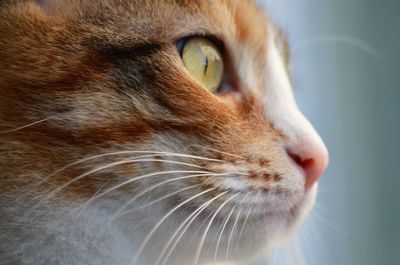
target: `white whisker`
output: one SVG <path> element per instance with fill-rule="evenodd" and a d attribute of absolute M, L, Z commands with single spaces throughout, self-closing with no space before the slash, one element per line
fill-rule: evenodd
<path fill-rule="evenodd" d="M 304 256 L 302 248 L 299 240 L 298 239 L 294 239 L 293 245 L 294 251 L 296 258 L 296 264 L 302 265 L 306 265 L 307 264 L 305 256 Z"/>
<path fill-rule="evenodd" d="M 94 159 L 102 157 L 116 155 L 121 153 L 119 152 L 115 152 L 111 153 L 107 153 L 107 154 L 93 156 L 79 160 L 73 163 L 67 165 L 49 175 L 48 177 L 37 183 L 36 182 L 36 186 L 39 186 L 50 179 L 54 177 L 61 172 L 67 169 L 73 167 L 71 166 L 77 165 L 83 163 L 87 161 L 94 160 Z M 135 159 L 151 157 L 154 155 L 140 155 L 142 156 L 137 156 L 131 157 L 128 159 Z M 126 161 L 128 160 L 123 160 Z"/>
<path fill-rule="evenodd" d="M 332 223 L 331 222 L 331 221 L 319 214 L 314 210 L 310 212 L 310 216 L 311 214 L 314 218 L 315 216 L 315 220 L 320 222 L 323 224 L 324 224 L 330 228 L 334 231 L 338 233 L 342 236 L 344 236 L 347 234 L 344 230 L 344 229 Z"/>
<path fill-rule="evenodd" d="M 170 256 L 184 234 L 196 218 L 204 210 L 214 201 L 229 192 L 227 191 L 220 194 L 209 200 L 196 209 L 191 215 L 187 217 L 181 225 L 177 228 L 175 232 L 171 237 L 171 238 L 167 243 L 161 252 L 155 264 L 156 265 L 160 263 L 162 258 L 175 238 L 179 233 L 181 229 L 185 226 L 186 223 L 188 223 L 187 225 L 181 233 L 179 237 L 176 239 L 174 244 L 169 251 L 164 259 L 164 261 L 162 265 L 166 264 Z"/>
<path fill-rule="evenodd" d="M 51 196 L 52 196 L 73 183 L 93 174 L 99 172 L 103 170 L 122 165 L 140 162 L 164 162 L 174 164 L 183 165 L 187 165 L 189 164 L 175 161 L 164 160 L 144 159 L 127 159 L 129 160 L 124 160 L 116 162 L 111 163 L 97 168 L 80 175 L 77 177 L 67 182 L 49 194 Z M 187 173 L 207 173 L 209 172 L 201 171 L 167 171 L 165 172 L 174 173 L 180 173 L 178 172 Z M 117 188 L 121 187 L 123 185 L 117 185 Z M 127 182 L 123 182 L 126 183 L 130 183 L 129 181 Z"/>
<path fill-rule="evenodd" d="M 139 158 L 152 157 L 156 155 L 172 156 L 179 157 L 196 159 L 214 162 L 226 162 L 218 159 L 214 159 L 198 156 L 183 154 L 169 152 L 153 151 L 132 151 L 126 150 L 128 151 L 119 151 L 101 154 L 96 155 L 84 158 L 69 164 L 65 166 L 51 174 L 51 176 L 53 176 L 65 170 L 74 166 L 82 163 L 100 158 L 118 155 L 137 154 L 145 154 L 147 155 L 138 156 L 134 158 Z"/>
<path fill-rule="evenodd" d="M 334 43 L 342 43 L 354 46 L 371 55 L 380 60 L 382 56 L 379 52 L 366 42 L 356 37 L 343 34 L 324 34 L 326 35 L 321 35 L 307 40 L 299 43 L 297 46 L 293 47 L 294 52 L 295 51 L 314 44 L 327 43 L 333 42 Z"/>
<path fill-rule="evenodd" d="M 181 176 L 181 177 L 174 178 L 164 181 L 146 189 L 135 196 L 126 203 L 115 213 L 111 219 L 112 222 L 116 216 L 120 215 L 122 211 L 137 199 L 147 193 L 163 185 L 179 180 L 202 177 L 221 176 L 227 175 L 223 173 L 215 174 L 217 173 L 204 173 L 202 174 L 198 174 Z"/>
<path fill-rule="evenodd" d="M 236 247 L 236 249 L 238 249 L 240 244 L 240 242 L 242 235 L 247 223 L 249 217 L 253 209 L 253 207 L 250 207 L 247 213 L 241 229 L 239 233 L 237 242 Z"/>
<path fill-rule="evenodd" d="M 152 236 L 165 220 L 176 211 L 183 206 L 194 199 L 211 191 L 217 189 L 217 187 L 215 187 L 206 190 L 193 196 L 181 203 L 176 206 L 171 210 L 167 212 L 167 213 L 153 228 L 146 237 L 141 245 L 138 250 L 131 263 L 131 264 L 135 264 L 141 253 L 144 249 L 148 242 L 151 238 Z"/>
<path fill-rule="evenodd" d="M 197 265 L 200 257 L 201 251 L 203 247 L 206 237 L 211 226 L 214 220 L 218 214 L 227 203 L 228 203 L 238 195 L 240 193 L 236 193 L 228 199 L 223 203 L 220 206 L 215 212 L 213 216 L 211 218 L 204 232 L 202 237 L 201 237 L 199 245 L 197 249 L 193 263 L 195 265 Z"/>
<path fill-rule="evenodd" d="M 228 242 L 226 252 L 226 260 L 228 260 L 230 251 L 230 247 L 232 242 L 233 237 L 238 221 L 241 213 L 243 209 L 243 203 L 249 194 L 248 192 L 243 198 L 241 201 L 239 211 L 238 211 L 233 225 L 231 231 Z"/>
<path fill-rule="evenodd" d="M 91 198 L 91 199 L 90 199 L 84 204 L 80 206 L 77 210 L 78 214 L 77 212 L 76 219 L 80 219 L 79 218 L 89 204 L 92 199 L 96 196 L 99 194 L 103 187 L 105 187 L 108 183 L 110 181 L 105 181 L 96 191 Z"/>
<path fill-rule="evenodd" d="M 48 194 L 47 195 L 45 199 L 49 199 L 62 190 L 73 183 L 85 177 L 102 170 L 104 169 L 111 168 L 111 167 L 125 164 L 132 163 L 136 161 L 139 161 L 139 158 L 144 158 L 149 156 L 147 155 L 143 155 L 145 156 L 140 156 L 132 157 L 127 160 L 124 160 L 112 163 L 106 165 L 90 171 L 78 176 L 71 180 L 67 182 L 63 185 L 54 190 Z M 44 179 L 35 185 L 39 186 L 43 183 L 47 181 L 48 181 L 48 179 L 53 177 L 60 172 L 69 167 L 69 166 L 64 167 L 64 168 L 57 171 L 52 174 L 47 178 Z M 32 208 L 28 213 L 28 214 L 41 205 L 44 199 L 43 199 L 39 201 L 39 202 L 36 206 L 32 207 Z M 40 195 L 36 196 L 39 197 Z M 36 198 L 32 199 L 35 200 Z M 135 161 L 132 160 L 135 159 Z"/>
<path fill-rule="evenodd" d="M 33 207 L 30 210 L 26 215 L 29 216 L 30 213 L 44 203 L 44 201 L 50 199 L 63 189 L 82 178 L 106 168 L 111 168 L 112 166 L 130 163 L 139 161 L 141 160 L 126 160 L 106 165 L 83 174 L 82 174 L 63 185 L 51 192 L 47 194 L 47 196 L 43 199 L 42 199 Z M 210 173 L 207 171 L 192 171 L 174 170 L 172 171 L 163 171 L 155 172 L 143 175 L 130 179 L 107 190 L 103 192 L 96 196 L 96 198 L 103 196 L 107 193 L 115 190 L 123 186 L 136 181 L 146 178 L 159 175 L 171 174 L 188 173 L 198 174 L 205 173 Z"/>
<path fill-rule="evenodd" d="M 195 144 L 193 144 L 189 146 L 200 147 L 207 150 L 223 154 L 231 156 L 238 158 L 244 159 L 244 157 L 234 154 L 223 151 L 222 151 L 208 147 L 206 147 L 201 145 Z"/>
<path fill-rule="evenodd" d="M 124 215 L 137 210 L 145 208 L 156 203 L 174 195 L 187 190 L 204 185 L 204 183 L 205 182 L 190 186 L 189 186 L 179 190 L 173 192 L 168 194 L 161 197 L 156 200 L 150 202 L 133 209 L 122 212 L 121 215 Z"/>
<path fill-rule="evenodd" d="M 236 207 L 236 206 L 237 205 L 233 206 L 231 211 L 228 215 L 223 225 L 217 241 L 217 242 L 214 255 L 214 261 L 217 261 L 218 252 L 220 243 L 221 240 L 225 229 L 234 211 Z"/>
<path fill-rule="evenodd" d="M 188 171 L 180 170 L 176 170 L 174 171 L 162 171 L 148 174 L 137 177 L 135 177 L 126 181 L 116 185 L 106 190 L 98 195 L 96 199 L 105 195 L 120 188 L 124 186 L 132 183 L 136 181 L 141 180 L 145 178 L 152 177 L 157 175 L 172 174 L 186 173 L 201 174 L 208 174 L 211 172 L 205 171 Z"/>
<path fill-rule="evenodd" d="M 12 129 L 0 132 L 0 135 L 5 134 L 6 134 L 19 131 L 29 127 L 31 127 L 44 122 L 49 120 L 57 116 L 55 115 L 40 120 L 29 124 Z"/>

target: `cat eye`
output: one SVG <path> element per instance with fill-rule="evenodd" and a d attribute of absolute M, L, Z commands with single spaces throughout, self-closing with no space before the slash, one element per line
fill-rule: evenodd
<path fill-rule="evenodd" d="M 224 65 L 223 58 L 219 49 L 215 44 L 206 38 L 198 37 L 193 37 L 180 44 L 181 56 L 183 62 L 186 68 L 195 79 L 200 83 L 209 91 L 213 93 L 217 91 L 222 82 L 224 70 Z"/>

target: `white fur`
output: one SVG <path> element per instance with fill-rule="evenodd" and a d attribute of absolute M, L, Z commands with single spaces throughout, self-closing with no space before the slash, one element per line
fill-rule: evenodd
<path fill-rule="evenodd" d="M 279 128 L 289 139 L 292 148 L 299 149 L 307 148 L 307 145 L 318 146 L 322 149 L 326 149 L 326 148 L 322 140 L 309 121 L 303 115 L 298 108 L 293 95 L 292 89 L 283 60 L 276 43 L 272 34 L 268 41 L 269 48 L 267 56 L 268 67 L 267 82 L 268 89 L 265 89 L 264 101 L 266 114 L 273 123 L 275 127 Z M 270 33 L 275 32 L 274 28 L 270 25 Z"/>

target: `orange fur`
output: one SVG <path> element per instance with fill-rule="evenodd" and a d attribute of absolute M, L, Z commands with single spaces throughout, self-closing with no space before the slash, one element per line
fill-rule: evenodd
<path fill-rule="evenodd" d="M 1 40 L 0 58 L 3 63 L 0 69 L 0 95 L 2 119 L 0 125 L 2 130 L 12 129 L 54 115 L 79 120 L 79 117 L 69 116 L 74 104 L 80 107 L 92 120 L 77 122 L 57 118 L 11 133 L 1 135 L 3 154 L 15 149 L 15 143 L 29 147 L 19 151 L 17 156 L 1 159 L 7 172 L 16 172 L 21 165 L 28 166 L 29 170 L 42 174 L 46 174 L 76 159 L 113 145 L 145 141 L 155 132 L 178 132 L 197 140 L 210 147 L 234 153 L 241 153 L 249 140 L 262 137 L 266 148 L 281 138 L 262 116 L 262 107 L 250 93 L 245 99 L 226 96 L 220 100 L 203 89 L 186 73 L 173 50 L 173 44 L 180 35 L 193 28 L 179 28 L 184 24 L 189 11 L 198 13 L 198 21 L 209 20 L 211 25 L 202 25 L 200 32 L 215 34 L 230 44 L 244 43 L 259 47 L 254 52 L 262 53 L 267 50 L 262 41 L 266 36 L 265 28 L 250 26 L 264 23 L 264 17 L 250 1 L 220 1 L 216 2 L 194 1 L 181 2 L 167 1 L 152 1 L 151 6 L 140 8 L 142 13 L 163 11 L 158 19 L 144 20 L 140 14 L 130 20 L 131 25 L 151 25 L 154 31 L 144 33 L 137 30 L 126 40 L 127 32 L 120 30 L 119 23 L 127 23 L 122 19 L 117 21 L 112 17 L 109 22 L 106 13 L 98 18 L 99 22 L 90 20 L 98 9 L 73 0 L 71 7 L 63 12 L 64 17 L 46 13 L 27 1 L 16 1 L 2 9 L 1 17 L 6 18 L 13 23 L 5 23 L 4 19 L 0 20 Z M 153 56 L 135 58 L 138 62 L 131 63 L 132 73 L 144 65 L 149 69 L 138 74 L 141 81 L 136 84 L 121 84 L 113 63 L 103 51 L 96 51 L 97 46 L 117 45 L 125 49 L 135 46 L 138 41 L 148 42 L 153 39 L 160 45 Z M 156 110 L 144 106 L 130 106 L 128 97 L 124 98 L 124 93 L 141 100 L 137 92 L 146 88 L 147 74 L 154 75 L 152 97 L 145 104 L 154 105 Z M 135 2 L 129 2 L 127 10 L 117 9 L 112 10 L 122 16 L 130 16 L 130 12 L 138 9 Z M 71 8 L 80 8 L 87 20 L 77 19 Z M 112 5 L 112 1 L 101 1 L 96 8 Z M 232 24 L 227 24 L 221 12 L 232 17 Z M 108 31 L 101 26 L 103 18 L 109 27 Z M 203 142 L 211 134 L 215 142 Z M 99 181 L 98 178 L 87 178 L 82 182 Z M 66 148 L 76 149 L 73 153 L 63 152 Z M 174 32 L 167 36 L 151 33 Z M 9 189 L 9 185 L 0 185 L 0 189 Z M 237 89 L 245 90 L 239 82 Z M 228 53 L 235 47 L 227 47 Z M 158 108 L 164 113 L 156 113 Z M 165 24 L 160 21 L 171 21 Z M 29 168 L 32 164 L 37 166 Z"/>
<path fill-rule="evenodd" d="M 127 264 L 134 245 L 145 258 L 143 264 L 155 264 L 154 255 L 166 242 L 171 229 L 209 200 L 211 206 L 197 218 L 207 220 L 211 216 L 205 213 L 221 207 L 214 215 L 216 222 L 230 225 L 243 224 L 243 239 L 238 238 L 238 248 L 228 257 L 235 260 L 255 254 L 271 244 L 279 234 L 298 223 L 305 205 L 311 205 L 315 194 L 305 192 L 304 161 L 286 149 L 288 145 L 306 137 L 299 137 L 286 129 L 277 117 L 282 109 L 283 121 L 292 118 L 302 120 L 287 109 L 297 111 L 294 103 L 286 109 L 281 103 L 276 109 L 266 103 L 265 97 L 271 95 L 270 101 L 278 100 L 273 92 L 289 87 L 270 81 L 275 70 L 280 74 L 280 58 L 274 57 L 274 27 L 252 0 L 109 0 L 0 0 L 0 210 L 0 250 L 13 249 L 6 257 L 18 264 L 34 264 L 51 253 L 53 260 L 66 259 L 61 263 L 70 264 Z M 194 36 L 208 38 L 220 48 L 225 67 L 223 84 L 229 88 L 213 95 L 191 76 L 181 60 L 177 45 L 181 39 Z M 189 264 L 196 255 L 192 239 L 197 238 L 201 230 L 190 228 L 189 238 L 184 237 L 177 257 L 171 257 L 171 264 Z M 150 243 L 145 240 L 144 231 L 188 198 L 194 198 L 180 207 L 171 223 Z M 215 255 L 208 250 L 203 254 L 200 247 L 195 264 L 205 264 Z M 105 226 L 104 216 L 110 217 L 115 215 L 119 224 L 111 226 Z M 228 253 L 233 233 L 229 237 L 221 234 L 221 241 Z M 124 210 L 151 203 L 149 207 L 124 215 Z M 110 237 L 102 238 L 97 225 L 106 227 Z M 9 229 L 2 224 L 23 222 L 25 226 Z M 48 252 L 37 248 L 39 242 L 47 242 Z M 235 221 L 229 220 L 235 208 L 239 210 Z M 210 224 L 210 234 L 221 231 Z M 243 216 L 248 209 L 254 209 L 254 215 Z M 216 243 L 203 237 L 211 249 Z M 281 101 L 292 103 L 289 93 Z M 137 247 L 142 243 L 152 245 L 149 249 Z M 216 252 L 215 257 L 222 260 L 226 255 Z M 251 228 L 244 228 L 248 216 Z M 1 242 L 4 237 L 13 239 L 6 242 Z M 133 197 L 138 205 L 131 205 Z M 119 249 L 128 249 L 122 255 Z M 108 252 L 113 259 L 106 260 Z"/>

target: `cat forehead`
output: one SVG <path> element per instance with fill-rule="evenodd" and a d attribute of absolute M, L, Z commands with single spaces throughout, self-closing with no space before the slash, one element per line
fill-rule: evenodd
<path fill-rule="evenodd" d="M 251 0 L 131 0 L 107 0 L 93 1 L 71 0 L 33 0 L 34 4 L 45 13 L 51 16 L 63 16 L 77 23 L 87 23 L 104 24 L 114 31 L 141 35 L 145 38 L 155 38 L 159 40 L 186 35 L 202 34 L 214 35 L 222 39 L 232 37 L 247 41 L 251 45 L 256 45 L 265 41 L 268 29 L 267 24 L 269 23 L 261 9 Z"/>

